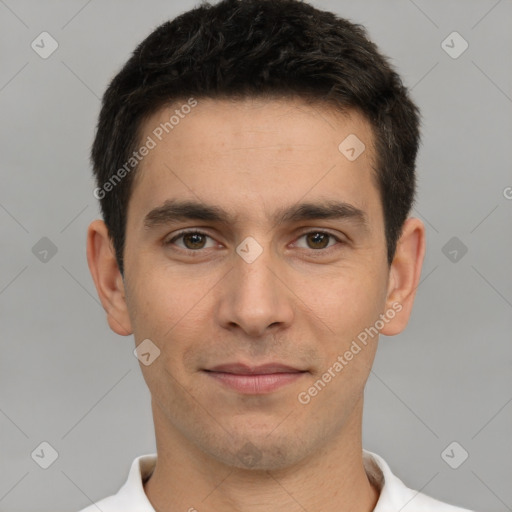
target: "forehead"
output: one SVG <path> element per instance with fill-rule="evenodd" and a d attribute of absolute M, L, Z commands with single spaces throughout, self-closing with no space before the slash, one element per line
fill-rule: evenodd
<path fill-rule="evenodd" d="M 139 163 L 128 210 L 137 212 L 137 218 L 169 200 L 186 198 L 218 204 L 240 216 L 250 216 L 255 207 L 271 216 L 271 210 L 303 200 L 313 203 L 316 196 L 327 200 L 343 200 L 362 210 L 379 208 L 380 203 L 374 177 L 374 147 L 372 130 L 368 122 L 354 110 L 343 114 L 326 105 L 311 105 L 299 100 L 268 100 L 252 98 L 245 100 L 217 100 L 209 99 L 185 100 L 159 110 L 146 121 L 141 130 L 140 143 L 152 147 Z M 377 211 L 369 211 L 369 216 L 378 215 Z"/>

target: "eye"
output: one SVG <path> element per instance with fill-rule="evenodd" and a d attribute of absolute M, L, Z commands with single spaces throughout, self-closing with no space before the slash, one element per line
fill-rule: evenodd
<path fill-rule="evenodd" d="M 337 244 L 334 243 L 329 246 L 329 239 L 335 242 L 343 243 L 341 239 L 332 234 L 328 232 L 320 231 L 312 231 L 305 233 L 299 237 L 299 241 L 301 238 L 305 238 L 307 246 L 302 248 L 315 250 L 328 249 Z"/>
<path fill-rule="evenodd" d="M 174 244 L 177 240 L 182 239 L 184 246 L 176 245 L 182 249 L 192 251 L 196 251 L 202 249 L 208 248 L 205 244 L 206 239 L 211 237 L 205 233 L 195 230 L 188 231 L 184 231 L 178 234 L 172 238 L 164 242 L 164 245 L 169 245 Z M 215 243 L 209 246 L 214 247 Z"/>
<path fill-rule="evenodd" d="M 197 252 L 202 249 L 215 247 L 215 243 L 211 237 L 205 233 L 197 230 L 189 230 L 180 232 L 170 239 L 164 241 L 164 245 L 171 245 L 175 244 L 179 248 L 186 251 Z M 328 232 L 317 230 L 302 234 L 297 240 L 304 238 L 306 241 L 306 246 L 296 245 L 300 248 L 316 251 L 329 249 L 334 246 L 343 242 L 341 239 Z M 207 245 L 207 239 L 211 240 L 210 246 Z M 175 243 L 181 239 L 182 245 Z"/>

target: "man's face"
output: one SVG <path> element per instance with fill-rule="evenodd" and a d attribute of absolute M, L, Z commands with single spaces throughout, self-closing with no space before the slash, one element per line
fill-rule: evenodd
<path fill-rule="evenodd" d="M 291 465 L 320 450 L 322 446 L 353 427 L 361 410 L 363 391 L 376 350 L 377 336 L 369 336 L 366 345 L 357 340 L 359 334 L 374 325 L 387 308 L 388 269 L 382 207 L 372 174 L 374 151 L 370 126 L 357 112 L 345 117 L 326 107 L 311 107 L 297 100 L 243 101 L 198 100 L 198 105 L 158 141 L 155 129 L 170 118 L 176 107 L 161 110 L 145 123 L 142 143 L 150 136 L 157 144 L 141 162 L 128 208 L 125 254 L 125 290 L 131 326 L 137 344 L 149 338 L 161 353 L 150 365 L 140 365 L 152 396 L 157 435 L 179 437 L 203 454 L 232 465 L 274 469 Z M 161 206 L 187 201 L 218 209 L 219 219 L 174 217 Z M 338 202 L 347 204 L 339 216 L 305 215 L 309 208 L 296 209 L 303 203 L 323 208 Z M 274 376 L 238 375 L 265 364 L 279 364 L 294 368 Z M 339 143 L 353 133 L 367 148 L 354 160 L 352 151 Z M 217 372 L 212 371 L 216 366 L 232 364 L 246 366 Z M 289 209 L 297 215 L 280 219 Z M 180 238 L 183 229 L 193 233 Z"/>

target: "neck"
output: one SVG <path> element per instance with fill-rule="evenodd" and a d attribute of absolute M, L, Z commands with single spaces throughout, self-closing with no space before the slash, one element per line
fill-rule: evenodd
<path fill-rule="evenodd" d="M 309 510 L 321 510 L 325 512 L 372 512 L 378 500 L 379 492 L 369 481 L 363 466 L 361 435 L 362 415 L 362 398 L 345 427 L 334 439 L 327 439 L 322 448 L 291 467 L 271 471 L 244 469 L 226 465 L 201 451 L 167 423 L 153 407 L 158 457 L 154 472 L 144 487 L 147 496 L 157 512 L 168 512 L 176 510 L 233 512 L 242 510 L 246 512 L 271 512 L 285 509 L 291 512 Z"/>

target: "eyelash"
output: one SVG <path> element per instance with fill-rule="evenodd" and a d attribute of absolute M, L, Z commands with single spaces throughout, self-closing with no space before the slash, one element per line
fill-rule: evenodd
<path fill-rule="evenodd" d="M 338 245 L 346 243 L 338 237 L 331 233 L 326 231 L 318 230 L 313 230 L 301 234 L 298 239 L 311 234 L 321 234 L 326 235 L 334 239 L 338 243 L 323 249 L 308 249 L 311 251 L 317 253 L 322 253 L 326 254 L 336 249 Z M 190 230 L 186 230 L 179 233 L 172 238 L 168 240 L 164 241 L 164 247 L 173 244 L 177 240 L 184 237 L 188 234 L 196 234 L 210 238 L 214 238 L 207 234 L 199 230 L 194 229 Z M 200 252 L 205 249 L 199 249 L 195 250 L 178 247 L 178 249 L 187 253 L 196 253 Z"/>

